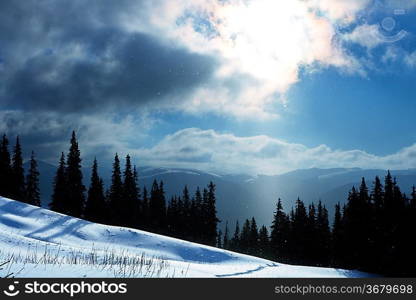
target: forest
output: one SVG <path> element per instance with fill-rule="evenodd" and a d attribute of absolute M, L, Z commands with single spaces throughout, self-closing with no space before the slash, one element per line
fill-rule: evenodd
<path fill-rule="evenodd" d="M 370 188 L 363 177 L 359 187 L 352 187 L 344 204 L 338 203 L 335 208 L 335 215 L 331 218 L 323 202 L 305 204 L 299 197 L 291 208 L 283 208 L 281 199 L 277 199 L 271 227 L 257 224 L 254 216 L 240 224 L 237 219 L 232 233 L 228 221 L 218 219 L 216 207 L 216 186 L 212 181 L 205 187 L 190 191 L 184 186 L 182 194 L 166 199 L 163 181 L 154 181 L 151 187 L 140 186 L 136 166 L 132 165 L 130 156 L 126 155 L 123 170 L 119 156 L 115 153 L 110 187 L 106 188 L 100 175 L 98 161 L 94 158 L 89 188 L 84 187 L 81 166 L 82 160 L 76 135 L 73 131 L 68 154 L 61 153 L 53 184 L 53 193 L 50 205 L 51 210 L 94 222 L 140 229 L 269 259 L 282 263 L 352 269 L 389 276 L 415 276 L 416 266 L 414 232 L 416 228 L 416 190 L 414 185 L 409 195 L 402 192 L 395 178 L 388 172 L 383 180 L 376 176 Z M 11 152 L 8 137 L 4 134 L 0 146 L 0 195 L 40 207 L 39 173 L 34 152 L 32 152 L 27 173 L 23 167 L 22 148 L 18 136 Z M 220 222 L 226 222 L 224 233 L 217 229 Z"/>

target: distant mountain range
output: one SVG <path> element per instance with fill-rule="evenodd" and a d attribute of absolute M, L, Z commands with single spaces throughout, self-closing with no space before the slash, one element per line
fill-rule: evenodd
<path fill-rule="evenodd" d="M 298 196 L 306 203 L 321 201 L 326 205 L 332 217 L 334 206 L 337 202 L 344 203 L 352 186 L 358 187 L 362 177 L 365 177 L 370 190 L 376 175 L 383 179 L 386 174 L 386 170 L 353 168 L 347 169 L 343 168 L 323 169 L 316 168 L 297 170 L 279 175 L 270 176 L 264 175 L 252 176 L 241 174 L 232 174 L 222 175 L 190 169 L 139 167 L 139 187 L 145 186 L 150 190 L 153 179 L 163 180 L 167 198 L 168 200 L 173 195 L 180 195 L 186 184 L 193 194 L 197 186 L 203 189 L 211 180 L 217 185 L 217 208 L 219 217 L 222 221 L 221 227 L 225 226 L 227 220 L 233 231 L 237 219 L 241 222 L 245 219 L 254 216 L 259 224 L 270 225 L 277 200 L 280 196 L 284 207 L 288 212 L 293 205 Z M 42 206 L 47 207 L 51 197 L 53 180 L 57 167 L 41 161 L 39 163 Z M 412 185 L 416 185 L 416 169 L 390 171 L 396 178 L 403 192 L 410 193 Z M 108 188 L 111 176 L 111 168 L 101 168 L 99 172 Z M 85 186 L 89 185 L 90 169 L 84 169 Z"/>

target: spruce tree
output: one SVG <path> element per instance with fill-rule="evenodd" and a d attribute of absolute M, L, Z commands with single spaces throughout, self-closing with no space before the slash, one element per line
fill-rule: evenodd
<path fill-rule="evenodd" d="M 109 203 L 111 214 L 111 223 L 114 225 L 121 225 L 124 223 L 122 210 L 123 198 L 123 184 L 121 176 L 120 161 L 117 153 L 116 153 L 113 164 L 112 177 L 111 185 L 109 191 Z"/>
<path fill-rule="evenodd" d="M 208 186 L 208 190 L 205 201 L 204 206 L 205 210 L 204 212 L 206 216 L 205 233 L 207 238 L 206 243 L 209 245 L 215 245 L 215 242 L 217 230 L 217 225 L 220 221 L 217 217 L 216 205 L 215 184 L 211 181 Z"/>
<path fill-rule="evenodd" d="M 51 210 L 65 214 L 69 214 L 68 203 L 68 195 L 67 188 L 68 190 L 67 177 L 66 175 L 67 171 L 64 152 L 62 152 L 60 159 L 59 164 L 54 180 L 52 197 L 51 201 L 49 205 Z"/>
<path fill-rule="evenodd" d="M 259 247 L 259 236 L 257 224 L 254 217 L 252 217 L 250 224 L 250 229 L 249 240 L 248 252 L 252 255 L 257 255 L 258 257 Z"/>
<path fill-rule="evenodd" d="M 280 261 L 284 262 L 288 260 L 289 252 L 289 247 L 290 222 L 288 216 L 284 213 L 282 203 L 279 197 L 276 207 L 276 212 L 275 210 L 271 230 L 272 228 L 271 235 L 271 250 L 273 253 L 272 258 Z"/>
<path fill-rule="evenodd" d="M 344 229 L 342 215 L 340 202 L 335 205 L 335 212 L 332 233 L 332 265 L 336 267 L 341 267 L 344 265 L 345 255 L 344 257 L 345 252 L 344 241 L 345 240 L 344 235 Z"/>
<path fill-rule="evenodd" d="M 236 226 L 234 232 L 233 237 L 231 241 L 230 250 L 236 251 L 237 252 L 241 251 L 240 238 L 240 231 L 239 222 L 237 219 L 236 224 Z"/>
<path fill-rule="evenodd" d="M 94 159 L 90 183 L 90 186 L 88 190 L 88 195 L 85 207 L 84 217 L 88 220 L 98 223 L 103 223 L 107 222 L 107 208 L 105 199 L 103 182 L 98 173 L 98 164 L 96 159 Z"/>
<path fill-rule="evenodd" d="M 41 205 L 40 197 L 39 184 L 39 177 L 40 175 L 38 170 L 37 161 L 36 161 L 34 152 L 32 151 L 31 155 L 30 164 L 30 165 L 26 179 L 26 187 L 25 202 L 26 202 L 32 205 L 39 206 Z"/>
<path fill-rule="evenodd" d="M 141 204 L 141 208 L 140 213 L 141 211 L 140 223 L 142 228 L 144 229 L 148 228 L 150 220 L 149 203 L 147 188 L 144 185 L 143 190 L 143 195 Z"/>
<path fill-rule="evenodd" d="M 223 247 L 222 242 L 222 231 L 220 230 L 218 230 L 217 236 L 216 247 L 221 248 Z"/>
<path fill-rule="evenodd" d="M 250 240 L 251 226 L 249 218 L 248 220 L 247 218 L 243 225 L 240 238 L 240 251 L 241 251 L 246 254 L 249 254 L 250 252 Z"/>
<path fill-rule="evenodd" d="M 330 229 L 329 225 L 328 212 L 325 206 L 319 200 L 318 206 L 317 221 L 316 225 L 317 235 L 317 241 L 313 241 L 318 245 L 317 250 L 317 259 L 316 263 L 320 266 L 328 266 L 330 262 L 330 250 L 331 236 Z"/>
<path fill-rule="evenodd" d="M 13 184 L 12 179 L 12 172 L 10 155 L 9 148 L 9 142 L 7 136 L 4 134 L 1 141 L 0 150 L 0 196 L 7 197 L 12 197 L 12 188 Z"/>
<path fill-rule="evenodd" d="M 131 162 L 131 158 L 127 154 L 126 159 L 125 169 L 124 171 L 123 194 L 121 206 L 121 215 L 123 226 L 131 227 L 135 227 L 139 218 L 138 213 L 139 204 L 138 193 L 138 189 Z"/>
<path fill-rule="evenodd" d="M 307 227 L 308 221 L 308 217 L 304 203 L 298 198 L 296 202 L 296 205 L 292 220 L 290 241 L 291 245 L 290 251 L 292 252 L 293 259 L 299 263 L 307 263 L 308 261 L 304 254 L 304 250 L 308 245 L 308 239 L 307 234 L 308 230 Z"/>
<path fill-rule="evenodd" d="M 22 152 L 19 136 L 17 136 L 15 146 L 13 150 L 12 163 L 11 168 L 12 166 L 12 193 L 11 197 L 16 200 L 25 201 L 25 183 L 23 163 Z"/>
<path fill-rule="evenodd" d="M 154 180 L 151 191 L 149 207 L 150 207 L 150 213 L 151 229 L 159 233 L 163 233 L 166 229 L 166 204 L 164 192 L 163 182 L 161 180 L 160 184 L 155 180 Z"/>
<path fill-rule="evenodd" d="M 66 171 L 68 188 L 67 187 L 68 209 L 68 214 L 75 217 L 80 217 L 82 216 L 85 203 L 85 187 L 83 184 L 83 177 L 81 167 L 81 161 L 80 152 L 78 144 L 76 137 L 75 131 L 72 131 L 71 144 L 67 158 L 67 167 Z"/>
<path fill-rule="evenodd" d="M 259 247 L 258 256 L 265 258 L 269 258 L 270 252 L 270 244 L 268 232 L 267 227 L 263 225 L 260 229 L 259 232 Z"/>
<path fill-rule="evenodd" d="M 224 235 L 223 242 L 223 248 L 225 249 L 229 249 L 230 245 L 229 244 L 230 240 L 229 242 L 229 236 L 228 221 L 226 223 Z"/>

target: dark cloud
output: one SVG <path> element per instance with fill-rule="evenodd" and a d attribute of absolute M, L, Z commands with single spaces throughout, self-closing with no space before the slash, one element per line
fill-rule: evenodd
<path fill-rule="evenodd" d="M 174 99 L 179 99 L 208 80 L 212 76 L 216 63 L 213 58 L 192 53 L 184 49 L 169 47 L 154 37 L 140 33 L 127 31 L 120 25 L 121 15 L 131 7 L 141 2 L 121 1 L 0 1 L 0 54 L 4 67 L 0 73 L 1 107 L 9 109 L 52 111 L 65 113 L 101 110 L 107 108 L 128 109 L 145 105 L 151 105 Z"/>

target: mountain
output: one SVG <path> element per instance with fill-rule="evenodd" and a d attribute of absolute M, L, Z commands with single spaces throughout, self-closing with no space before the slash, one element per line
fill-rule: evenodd
<path fill-rule="evenodd" d="M 0 278 L 11 274 L 15 277 L 174 277 L 363 277 L 369 275 L 360 272 L 337 269 L 287 265 L 228 251 L 134 229 L 98 224 L 75 218 L 23 203 L 0 197 L 0 266 Z"/>
<path fill-rule="evenodd" d="M 349 191 L 354 184 L 358 188 L 362 177 L 365 177 L 370 190 L 375 176 L 379 176 L 383 180 L 387 171 L 379 169 L 342 168 L 322 169 L 315 168 L 297 170 L 279 175 L 270 176 L 264 175 L 252 176 L 241 174 L 216 174 L 192 169 L 140 167 L 138 170 L 140 187 L 146 186 L 149 190 L 154 179 L 163 180 L 167 198 L 181 194 L 184 186 L 187 185 L 192 194 L 197 187 L 204 188 L 211 180 L 217 185 L 217 208 L 219 217 L 222 221 L 220 225 L 223 230 L 227 220 L 232 231 L 237 218 L 241 222 L 245 219 L 254 216 L 259 224 L 270 225 L 277 198 L 281 198 L 285 209 L 289 211 L 299 196 L 305 203 L 321 200 L 327 207 L 332 218 L 335 203 L 345 203 Z M 47 207 L 51 197 L 53 178 L 56 170 L 55 166 L 39 161 L 42 206 Z M 416 169 L 390 171 L 396 177 L 403 192 L 409 193 L 412 185 L 416 184 Z M 108 188 L 110 183 L 111 173 L 111 168 L 101 167 L 99 172 Z M 90 168 L 83 168 L 85 186 L 89 184 Z"/>

